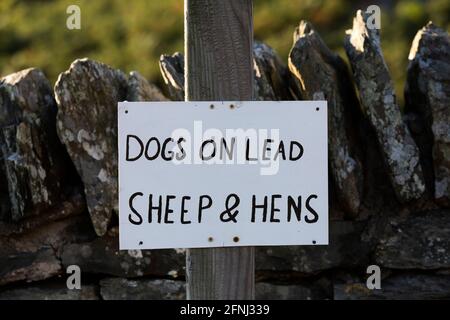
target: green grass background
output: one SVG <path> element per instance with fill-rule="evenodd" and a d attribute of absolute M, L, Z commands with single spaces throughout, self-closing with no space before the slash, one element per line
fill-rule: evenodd
<path fill-rule="evenodd" d="M 59 74 L 67 69 L 72 61 L 81 57 L 90 57 L 126 71 L 137 70 L 153 82 L 161 84 L 158 63 L 159 56 L 163 53 L 172 53 L 176 51 L 183 51 L 183 0 L 0 0 L 0 77 L 31 66 L 42 68 L 53 83 Z M 292 33 L 301 19 L 310 20 L 329 46 L 344 57 L 343 42 L 345 30 L 350 28 L 355 11 L 359 8 L 365 8 L 371 4 L 378 4 L 382 9 L 382 41 L 383 51 L 395 83 L 398 96 L 401 100 L 410 45 L 415 34 L 427 21 L 431 20 L 444 29 L 449 30 L 450 0 L 410 1 L 288 0 L 254 0 L 254 29 L 255 39 L 263 41 L 274 48 L 285 62 L 292 43 Z M 67 30 L 66 25 L 66 9 L 71 3 L 81 7 L 82 30 Z"/>

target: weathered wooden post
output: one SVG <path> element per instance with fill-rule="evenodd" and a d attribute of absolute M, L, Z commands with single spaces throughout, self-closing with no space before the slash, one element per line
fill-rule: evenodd
<path fill-rule="evenodd" d="M 185 101 L 214 101 L 235 100 L 239 101 L 252 100 L 253 96 L 253 82 L 252 53 L 253 33 L 252 0 L 185 0 L 185 44 L 186 66 L 185 70 L 186 90 Z M 187 252 L 186 270 L 188 299 L 254 299 L 254 247 L 234 247 L 232 248 L 192 249 Z"/>

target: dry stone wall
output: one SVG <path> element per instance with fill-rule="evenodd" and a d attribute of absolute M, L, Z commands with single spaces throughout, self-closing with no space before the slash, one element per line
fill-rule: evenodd
<path fill-rule="evenodd" d="M 343 40 L 349 63 L 329 49 L 310 23 L 303 21 L 295 31 L 290 57 L 280 58 L 267 44 L 254 42 L 255 100 L 329 100 L 330 240 L 330 246 L 261 247 L 256 250 L 256 297 L 262 299 L 349 299 L 450 298 L 450 42 L 448 33 L 431 23 L 418 32 L 412 44 L 405 91 L 405 113 L 401 111 L 396 99 L 389 70 L 382 55 L 380 32 L 367 28 L 365 14 L 357 12 L 353 25 Z M 184 100 L 184 56 L 177 54 L 160 56 L 160 69 L 166 85 L 166 95 L 137 72 L 126 73 L 91 59 L 76 60 L 58 79 L 53 89 L 39 69 L 27 69 L 0 79 L 0 299 L 185 299 L 185 250 L 118 250 L 117 187 L 117 102 Z M 368 290 L 365 284 L 367 267 L 373 264 L 380 266 L 382 273 L 382 290 Z M 82 270 L 82 290 L 68 290 L 66 286 L 66 268 L 77 264 Z"/>

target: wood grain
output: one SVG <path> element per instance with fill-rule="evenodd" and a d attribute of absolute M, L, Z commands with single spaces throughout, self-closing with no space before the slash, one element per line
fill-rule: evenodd
<path fill-rule="evenodd" d="M 252 0 L 229 0 L 225 1 L 215 0 L 185 0 L 186 11 L 185 16 L 185 52 L 186 67 L 185 71 L 186 85 L 186 101 L 213 100 L 252 100 L 253 89 L 252 47 L 253 37 Z"/>
<path fill-rule="evenodd" d="M 231 100 L 244 101 L 253 99 L 253 61 L 252 56 L 253 34 L 252 0 L 185 0 L 185 54 L 186 66 L 185 70 L 186 96 L 186 101 L 219 100 Z M 228 248 L 194 249 L 188 250 L 186 265 L 187 289 L 187 298 L 195 300 L 200 299 L 254 299 L 254 247 L 234 247 Z"/>

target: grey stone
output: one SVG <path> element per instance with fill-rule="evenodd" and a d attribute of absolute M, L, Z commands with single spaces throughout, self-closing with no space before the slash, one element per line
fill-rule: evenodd
<path fill-rule="evenodd" d="M 294 34 L 294 44 L 289 55 L 289 69 L 296 78 L 302 97 L 308 100 L 328 100 L 329 155 L 332 178 L 336 187 L 338 196 L 345 209 L 353 215 L 358 213 L 362 199 L 363 176 L 360 162 L 355 151 L 355 144 L 347 133 L 347 128 L 351 125 L 345 118 L 346 109 L 356 100 L 354 91 L 349 85 L 349 77 L 347 68 L 343 60 L 336 54 L 329 50 L 318 34 L 308 22 L 302 21 Z"/>
<path fill-rule="evenodd" d="M 113 213 L 118 211 L 117 172 L 117 102 L 126 100 L 128 83 L 126 77 L 121 71 L 113 69 L 101 63 L 86 59 L 81 59 L 72 63 L 69 70 L 60 75 L 55 86 L 56 99 L 58 103 L 57 129 L 60 139 L 65 145 L 83 181 L 87 203 L 94 227 L 98 235 L 105 235 Z"/>
<path fill-rule="evenodd" d="M 127 95 L 127 101 L 166 101 L 168 100 L 162 93 L 158 87 L 153 84 L 149 83 L 145 78 L 136 71 L 132 71 L 129 76 L 128 82 Z"/>
<path fill-rule="evenodd" d="M 119 250 L 118 228 L 112 228 L 105 236 L 96 239 L 90 242 L 71 244 L 66 245 L 63 249 L 62 258 L 62 262 L 65 267 L 75 264 L 79 266 L 84 272 L 98 274 L 105 274 L 120 277 L 138 277 L 146 275 L 161 276 L 169 276 L 175 278 L 184 275 L 184 267 L 185 263 L 184 250 Z"/>
<path fill-rule="evenodd" d="M 382 266 L 394 269 L 441 269 L 450 268 L 450 212 L 448 211 L 435 211 L 418 214 L 400 218 L 392 219 L 386 228 L 384 234 L 379 235 L 379 241 L 375 253 L 375 258 L 377 263 Z"/>
<path fill-rule="evenodd" d="M 254 84 L 254 95 L 256 100 L 265 100 L 270 101 L 299 99 L 300 94 L 287 68 L 273 49 L 264 43 L 255 41 L 253 46 Z M 185 90 L 184 79 L 184 58 L 183 54 L 177 52 L 171 56 L 169 55 L 162 55 L 160 59 L 160 70 L 169 92 L 170 98 L 175 101 L 184 101 L 184 94 Z"/>
<path fill-rule="evenodd" d="M 353 22 L 353 29 L 348 31 L 345 41 L 345 48 L 352 66 L 355 82 L 358 89 L 361 103 L 364 111 L 376 132 L 378 143 L 382 151 L 384 161 L 392 184 L 399 200 L 403 202 L 421 198 L 425 190 L 425 185 L 422 171 L 419 160 L 419 151 L 406 125 L 403 121 L 401 113 L 397 104 L 393 84 L 381 50 L 379 29 L 371 29 L 366 26 L 368 16 L 359 9 Z"/>
<path fill-rule="evenodd" d="M 159 63 L 161 73 L 166 84 L 168 89 L 171 100 L 178 101 L 184 101 L 185 97 L 184 76 L 184 55 L 178 52 L 177 52 L 171 56 L 169 55 L 161 55 Z"/>
<path fill-rule="evenodd" d="M 98 289 L 95 285 L 82 285 L 81 289 L 72 289 L 74 290 L 67 289 L 65 281 L 62 284 L 50 284 L 22 287 L 24 288 L 17 288 L 0 291 L 0 300 L 99 300 Z"/>
<path fill-rule="evenodd" d="M 95 234 L 91 226 L 87 217 L 79 216 L 51 223 L 26 233 L 0 237 L 0 285 L 20 281 L 36 281 L 50 278 L 61 273 L 62 269 L 61 263 L 59 259 L 63 244 L 79 241 L 87 241 L 93 238 Z"/>
<path fill-rule="evenodd" d="M 0 224 L 8 220 L 12 221 L 11 212 L 11 205 L 9 195 L 8 184 L 7 179 L 8 179 L 5 166 L 3 155 L 0 147 Z"/>
<path fill-rule="evenodd" d="M 421 149 L 425 166 L 430 165 L 428 173 L 436 199 L 445 204 L 450 205 L 450 71 L 450 39 L 448 33 L 434 25 L 430 22 L 416 34 L 410 52 L 407 80 L 405 90 L 406 110 L 410 117 L 415 118 L 415 125 L 410 126 Z"/>
<path fill-rule="evenodd" d="M 104 300 L 185 300 L 186 296 L 185 281 L 178 281 L 163 279 L 135 279 L 113 278 L 107 278 L 100 281 L 100 289 L 101 295 Z"/>
<path fill-rule="evenodd" d="M 17 222 L 13 221 L 9 222 L 4 222 L 0 221 L 0 236 L 6 236 L 15 235 L 31 231 L 32 230 L 36 230 L 54 221 L 58 221 L 73 216 L 78 216 L 87 213 L 86 203 L 83 194 L 75 194 L 65 201 L 57 203 L 55 206 L 45 211 L 45 214 L 31 216 Z"/>
<path fill-rule="evenodd" d="M 2 256 L 0 260 L 1 269 L 0 272 L 0 285 L 23 280 L 32 281 L 37 281 L 53 277 L 61 272 L 61 267 L 60 262 L 56 257 L 52 248 L 46 247 L 33 251 L 24 250 L 24 251 L 6 248 L 0 248 Z"/>
<path fill-rule="evenodd" d="M 254 83 L 254 95 L 257 100 L 277 101 L 278 100 L 293 100 L 294 98 L 292 91 L 291 93 L 290 76 L 289 71 L 273 49 L 264 43 L 255 41 L 253 47 L 254 73 L 255 80 Z"/>
<path fill-rule="evenodd" d="M 283 284 L 280 285 L 268 283 L 260 282 L 256 283 L 255 292 L 255 298 L 258 300 L 308 300 L 323 299 L 327 298 L 326 290 L 318 285 L 290 284 L 289 285 Z"/>
<path fill-rule="evenodd" d="M 63 250 L 62 261 L 64 266 L 75 264 L 79 265 L 84 272 L 111 275 L 119 277 L 136 277 L 148 275 L 155 276 L 170 276 L 176 278 L 184 275 L 185 259 L 184 250 L 140 250 L 118 251 L 118 232 L 114 227 L 108 234 L 91 242 L 66 245 Z M 366 264 L 370 249 L 369 244 L 361 238 L 366 223 L 363 222 L 332 221 L 330 227 L 330 246 L 308 246 L 262 247 L 257 248 L 256 267 L 257 271 L 294 271 L 306 273 L 316 273 L 336 267 L 353 267 Z"/>
<path fill-rule="evenodd" d="M 294 271 L 304 273 L 316 273 L 334 268 L 350 268 L 363 265 L 368 261 L 371 248 L 367 242 L 362 240 L 362 234 L 365 226 L 365 222 L 334 221 L 330 221 L 330 238 L 328 246 L 295 246 L 273 247 L 263 247 L 257 248 L 256 255 L 256 270 L 281 271 Z"/>
<path fill-rule="evenodd" d="M 41 71 L 36 69 L 27 69 L 0 79 L 0 210 L 0 220 L 7 222 L 18 222 L 26 218 L 42 214 L 54 206 L 67 199 L 71 190 L 69 182 L 75 186 L 79 185 L 75 170 L 67 155 L 66 151 L 58 139 L 56 132 L 55 121 L 57 109 L 50 84 Z"/>
<path fill-rule="evenodd" d="M 381 289 L 376 289 L 372 290 L 368 289 L 365 282 L 361 282 L 339 283 L 334 285 L 334 300 L 419 300 L 442 299 L 450 299 L 450 277 L 430 274 L 405 274 L 391 276 L 381 281 Z"/>
<path fill-rule="evenodd" d="M 162 279 L 142 279 L 107 278 L 100 281 L 100 290 L 102 298 L 106 300 L 182 300 L 186 299 L 186 290 L 185 281 L 178 281 Z M 326 296 L 323 289 L 317 286 L 299 284 L 287 285 L 281 285 L 259 282 L 255 288 L 256 299 L 267 300 L 303 300 L 322 299 Z"/>

